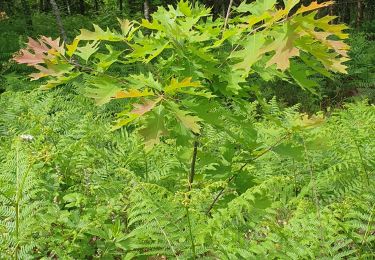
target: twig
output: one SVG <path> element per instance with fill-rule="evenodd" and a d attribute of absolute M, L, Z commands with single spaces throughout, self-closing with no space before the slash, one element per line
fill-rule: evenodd
<path fill-rule="evenodd" d="M 223 30 L 223 32 L 225 31 L 227 26 L 230 14 L 231 7 L 233 3 L 233 0 L 230 0 L 230 3 L 229 3 L 225 19 Z"/>
<path fill-rule="evenodd" d="M 189 178 L 189 191 L 191 190 L 193 181 L 194 181 L 195 171 L 195 167 L 197 155 L 197 149 L 199 144 L 197 139 L 196 141 L 195 139 L 194 144 L 193 154 L 192 158 L 190 171 Z"/>
<path fill-rule="evenodd" d="M 228 184 L 236 177 L 237 173 L 242 171 L 248 164 L 258 159 L 272 150 L 284 140 L 288 138 L 291 134 L 289 131 L 288 133 L 281 138 L 274 144 L 269 147 L 261 153 L 259 154 L 255 157 L 246 162 L 236 171 L 232 175 L 227 181 L 227 185 Z M 210 205 L 206 212 L 206 215 L 209 215 L 210 212 L 221 196 L 228 185 L 222 187 L 218 194 L 216 196 L 213 201 Z"/>
<path fill-rule="evenodd" d="M 316 214 L 319 221 L 319 227 L 320 243 L 320 247 L 322 247 L 322 241 L 325 241 L 325 237 L 324 237 L 322 220 L 320 210 L 320 205 L 316 187 L 316 178 L 314 178 L 314 172 L 313 163 L 310 159 L 304 137 L 302 137 L 302 139 L 304 150 L 304 156 L 309 168 L 310 177 L 310 181 L 312 185 L 312 189 L 311 190 L 313 199 L 314 199 L 316 210 Z"/>
<path fill-rule="evenodd" d="M 191 247 L 193 255 L 193 259 L 195 260 L 196 258 L 196 251 L 195 247 L 194 238 L 192 232 L 192 228 L 190 219 L 190 215 L 188 207 L 186 207 L 187 220 L 188 220 L 189 233 L 191 241 Z"/>
<path fill-rule="evenodd" d="M 365 174 L 365 177 L 367 181 L 367 185 L 370 185 L 369 175 L 367 169 L 363 156 L 363 155 L 361 151 L 358 143 L 354 137 L 353 136 L 353 140 L 359 155 L 362 167 Z"/>

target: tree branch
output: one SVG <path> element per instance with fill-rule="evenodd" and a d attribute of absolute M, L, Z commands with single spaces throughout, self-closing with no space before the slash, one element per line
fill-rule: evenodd
<path fill-rule="evenodd" d="M 230 12 L 233 2 L 233 0 L 230 0 L 227 11 L 224 24 L 223 31 L 223 33 L 226 29 L 228 22 L 230 14 Z"/>

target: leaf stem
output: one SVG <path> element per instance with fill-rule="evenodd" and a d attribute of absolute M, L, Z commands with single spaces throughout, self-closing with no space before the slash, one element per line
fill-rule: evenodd
<path fill-rule="evenodd" d="M 363 159 L 363 155 L 361 151 L 358 143 L 356 139 L 354 137 L 353 139 L 354 143 L 356 147 L 358 154 L 360 158 L 362 167 L 365 174 L 366 182 L 367 180 L 367 185 L 370 185 L 369 175 L 367 169 L 364 158 Z"/>
<path fill-rule="evenodd" d="M 194 240 L 192 232 L 191 222 L 190 219 L 190 215 L 188 207 L 186 207 L 187 220 L 188 220 L 189 233 L 191 241 L 191 247 L 193 255 L 193 259 L 196 259 L 196 252 Z"/>
<path fill-rule="evenodd" d="M 284 140 L 289 138 L 291 134 L 289 131 L 287 134 L 282 137 L 275 143 L 259 154 L 255 157 L 246 162 L 236 171 L 228 178 L 227 183 L 228 184 L 237 176 L 237 173 L 241 172 L 248 164 L 258 159 L 272 150 Z M 216 196 L 213 201 L 208 208 L 206 212 L 206 216 L 210 214 L 210 212 L 221 196 L 228 185 L 225 185 L 227 186 L 222 187 L 218 194 Z"/>
<path fill-rule="evenodd" d="M 189 191 L 191 190 L 193 181 L 194 181 L 195 172 L 195 168 L 197 156 L 197 152 L 199 144 L 198 140 L 196 139 L 194 142 L 194 146 L 192 159 L 191 164 L 189 176 L 188 182 L 189 186 Z"/>

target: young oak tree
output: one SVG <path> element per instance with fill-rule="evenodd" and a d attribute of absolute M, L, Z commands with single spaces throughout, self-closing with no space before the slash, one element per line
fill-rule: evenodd
<path fill-rule="evenodd" d="M 150 20 L 144 19 L 140 22 L 119 19 L 119 28 L 104 30 L 95 24 L 93 31 L 82 29 L 80 34 L 69 44 L 43 36 L 36 40 L 29 38 L 28 44 L 13 60 L 35 68 L 38 72 L 30 75 L 32 80 L 47 79 L 41 88 L 46 90 L 76 80 L 84 80 L 86 86 L 84 92 L 86 96 L 94 99 L 97 105 L 103 105 L 115 99 L 123 99 L 125 109 L 118 114 L 113 129 L 117 129 L 132 123 L 142 126 L 139 132 L 144 138 L 146 149 L 150 149 L 159 142 L 162 136 L 173 135 L 181 144 L 193 140 L 195 135 L 200 135 L 202 125 L 209 124 L 221 129 L 225 129 L 225 123 L 222 115 L 215 113 L 215 107 L 246 99 L 255 89 L 258 80 L 268 81 L 278 78 L 296 82 L 299 86 L 312 92 L 317 85 L 311 78 L 315 73 L 330 77 L 330 72 L 346 73 L 346 67 L 343 63 L 349 59 L 347 53 L 349 46 L 342 41 L 349 36 L 343 31 L 348 28 L 342 24 L 330 24 L 337 17 L 328 15 L 323 17 L 317 17 L 318 10 L 333 5 L 332 1 L 320 3 L 313 2 L 307 6 L 300 5 L 299 0 L 284 0 L 284 8 L 276 8 L 277 0 L 256 1 L 249 4 L 244 1 L 237 7 L 232 7 L 231 15 L 224 20 L 220 18 L 214 20 L 210 9 L 198 4 L 191 6 L 187 1 L 181 0 L 176 7 L 169 6 L 168 10 L 162 7 L 152 14 Z M 111 68 L 115 62 L 124 66 L 135 65 L 141 68 L 139 73 L 118 74 Z M 240 142 L 250 145 L 249 136 L 239 136 L 233 132 L 230 134 Z M 238 123 L 239 127 L 250 127 L 241 125 L 241 119 L 229 116 L 231 120 Z"/>

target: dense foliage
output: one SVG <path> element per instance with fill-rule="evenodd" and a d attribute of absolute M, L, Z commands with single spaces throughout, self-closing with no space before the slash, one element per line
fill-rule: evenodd
<path fill-rule="evenodd" d="M 35 68 L 39 72 L 30 74 L 32 80 L 48 78 L 42 89 L 50 89 L 60 85 L 81 80 L 85 81 L 88 87 L 82 91 L 87 96 L 95 99 L 96 104 L 103 105 L 115 99 L 126 99 L 125 109 L 119 113 L 115 129 L 146 118 L 145 127 L 140 133 L 144 136 L 146 149 L 150 149 L 171 131 L 180 139 L 189 137 L 189 132 L 196 135 L 200 133 L 201 121 L 221 127 L 221 117 L 214 118 L 215 104 L 226 98 L 227 102 L 238 102 L 249 96 L 249 91 L 258 92 L 254 89 L 258 82 L 270 81 L 276 78 L 294 81 L 303 88 L 312 91 L 318 85 L 308 77 L 318 74 L 330 77 L 329 71 L 346 73 L 346 66 L 342 63 L 348 60 L 348 45 L 341 40 L 349 36 L 343 31 L 348 28 L 342 24 L 329 24 L 335 17 L 331 16 L 317 17 L 317 10 L 330 5 L 332 1 L 320 4 L 314 2 L 307 6 L 297 6 L 298 0 L 285 0 L 285 8 L 276 8 L 276 0 L 271 0 L 267 2 L 243 3 L 235 9 L 237 15 L 231 18 L 213 20 L 209 9 L 199 5 L 191 6 L 188 2 L 180 1 L 176 8 L 170 6 L 168 10 L 161 7 L 152 16 L 152 22 L 145 19 L 138 25 L 136 21 L 119 20 L 121 32 L 105 30 L 94 24 L 94 31 L 82 29 L 80 34 L 68 45 L 44 36 L 40 37 L 37 41 L 29 38 L 27 46 L 13 59 L 17 62 Z M 130 70 L 125 74 L 110 70 L 114 63 L 136 66 L 140 72 L 134 73 Z M 211 120 L 203 119 L 210 113 Z M 152 33 L 146 34 L 148 28 Z"/>
<path fill-rule="evenodd" d="M 104 19 L 99 15 L 92 30 L 89 18 L 82 16 L 71 19 L 66 43 L 55 37 L 59 32 L 46 27 L 36 28 L 34 19 L 46 19 L 43 15 L 33 16 L 33 29 L 21 34 L 22 23 L 0 15 L 0 23 L 19 28 L 13 32 L 0 30 L 0 42 L 6 43 L 2 58 L 0 87 L 4 92 L 0 96 L 0 259 L 316 259 L 375 259 L 375 132 L 374 79 L 374 44 L 367 29 L 348 39 L 348 26 L 334 22 L 335 17 L 327 14 L 327 7 L 332 13 L 332 2 L 286 1 L 267 0 L 254 2 L 230 1 L 231 10 L 219 16 L 220 8 L 211 10 L 197 1 L 180 1 L 174 6 L 162 7 L 169 1 L 160 1 L 158 9 L 150 8 L 152 14 L 139 22 L 120 18 L 117 27 L 102 29 L 115 20 L 115 15 Z M 80 10 L 82 1 L 66 2 L 72 12 Z M 105 1 L 106 7 L 116 6 L 115 1 Z M 352 96 L 361 100 L 345 103 Z M 21 45 L 21 50 L 8 60 Z M 27 81 L 26 74 L 34 81 Z"/>
<path fill-rule="evenodd" d="M 176 151 L 176 145 L 164 142 L 145 156 L 140 137 L 125 129 L 111 133 L 106 109 L 98 110 L 87 100 L 73 94 L 57 90 L 49 93 L 8 92 L 1 95 L 0 106 L 5 108 L 0 116 L 1 134 L 1 205 L 1 258 L 6 259 L 16 255 L 21 259 L 35 257 L 81 259 L 91 256 L 99 258 L 133 257 L 142 255 L 165 256 L 180 258 L 280 258 L 284 259 L 317 258 L 374 257 L 374 195 L 375 144 L 374 139 L 375 107 L 362 103 L 353 104 L 340 111 L 333 111 L 328 119 L 318 116 L 313 122 L 297 112 L 298 107 L 281 110 L 274 100 L 266 105 L 267 115 L 262 117 L 257 111 L 258 103 L 249 103 L 245 112 L 249 123 L 255 124 L 258 134 L 255 142 L 262 144 L 251 156 L 245 152 L 237 153 L 238 145 L 226 132 L 207 129 L 202 136 L 198 156 L 196 179 L 191 191 L 187 190 L 187 174 L 192 151 Z M 208 215 L 206 213 L 213 199 L 222 187 L 227 187 L 220 201 Z M 233 172 L 236 179 L 227 183 Z"/>

